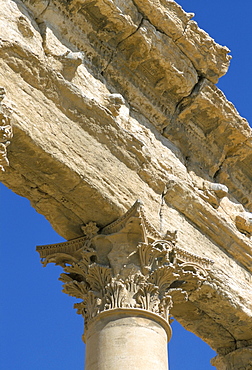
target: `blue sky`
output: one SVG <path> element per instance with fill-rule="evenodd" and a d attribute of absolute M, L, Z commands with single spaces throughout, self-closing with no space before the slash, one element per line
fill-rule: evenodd
<path fill-rule="evenodd" d="M 30 207 L 29 201 L 14 194 L 1 184 L 0 189 L 1 202 L 0 217 L 1 248 L 0 253 L 1 262 L 0 277 L 1 291 L 0 324 L 1 331 L 0 347 L 1 369 L 16 370 L 56 370 L 83 369 L 84 355 L 84 346 L 81 340 L 83 329 L 82 318 L 75 313 L 73 306 L 75 299 L 67 296 L 61 292 L 61 282 L 57 281 L 62 269 L 49 264 L 45 269 L 40 263 L 39 257 L 35 250 L 36 245 L 47 244 L 59 242 L 63 239 L 53 231 L 49 223 L 40 215 Z M 230 48 L 233 57 L 229 72 L 220 81 L 218 85 L 235 105 L 240 114 L 252 122 L 251 99 L 252 80 L 251 67 L 252 63 L 251 34 L 250 28 L 251 24 L 252 1 L 244 0 L 238 5 L 237 1 L 219 0 L 177 0 L 186 11 L 196 13 L 195 19 L 201 28 L 207 31 L 217 42 Z M 208 346 L 191 333 L 187 332 L 175 323 L 173 327 L 173 337 L 169 348 L 170 370 L 209 370 L 214 368 L 208 363 L 215 354 Z"/>

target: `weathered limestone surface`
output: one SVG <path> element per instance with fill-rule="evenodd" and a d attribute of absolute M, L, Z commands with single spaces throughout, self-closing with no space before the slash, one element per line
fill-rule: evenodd
<path fill-rule="evenodd" d="M 239 348 L 225 356 L 219 356 L 211 361 L 212 365 L 221 370 L 233 370 L 237 369 L 244 370 L 242 369 L 250 370 L 252 367 L 252 346 L 248 346 L 239 349 Z"/>
<path fill-rule="evenodd" d="M 19 194 L 28 198 L 37 211 L 45 215 L 57 232 L 68 240 L 82 235 L 82 225 L 94 220 L 101 229 L 118 218 L 139 198 L 143 201 L 148 219 L 162 235 L 177 230 L 178 245 L 187 251 L 215 261 L 209 274 L 212 280 L 190 296 L 189 300 L 170 311 L 186 328 L 197 334 L 221 355 L 214 364 L 221 369 L 232 365 L 219 365 L 232 361 L 235 353 L 248 352 L 252 337 L 252 289 L 251 285 L 252 257 L 251 251 L 252 213 L 251 179 L 252 147 L 251 130 L 246 120 L 240 117 L 234 107 L 214 84 L 227 70 L 229 62 L 228 49 L 217 44 L 173 1 L 110 0 L 82 1 L 1 0 L 0 27 L 0 66 L 1 108 L 9 123 L 3 125 L 7 134 L 1 141 L 0 155 L 1 165 L 5 170 L 0 176 L 2 182 Z"/>
<path fill-rule="evenodd" d="M 128 317 L 124 312 L 116 318 L 114 315 L 112 320 L 99 318 L 95 323 L 86 345 L 86 364 L 85 369 L 99 369 L 103 370 L 107 369 L 116 370 L 120 368 L 151 370 L 157 368 L 161 370 L 167 370 L 168 357 L 167 354 L 167 338 L 165 330 L 158 324 L 149 319 L 142 317 Z"/>
<path fill-rule="evenodd" d="M 12 128 L 10 121 L 10 111 L 5 105 L 2 101 L 4 99 L 5 95 L 5 90 L 4 88 L 0 88 L 0 169 L 1 171 L 5 171 L 5 167 L 9 165 L 9 162 L 7 156 L 7 147 L 10 143 L 11 138 L 13 137 L 13 133 Z"/>

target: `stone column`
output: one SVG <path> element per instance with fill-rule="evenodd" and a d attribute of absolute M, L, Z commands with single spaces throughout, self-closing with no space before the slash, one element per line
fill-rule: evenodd
<path fill-rule="evenodd" d="M 120 309 L 109 310 L 102 313 L 91 323 L 85 335 L 86 343 L 86 370 L 96 369 L 102 370 L 109 369 L 113 370 L 122 369 L 136 369 L 151 370 L 155 369 L 164 370 L 168 370 L 167 342 L 170 338 L 171 334 L 170 326 L 150 312 L 140 312 L 140 309 Z"/>
<path fill-rule="evenodd" d="M 176 234 L 168 233 L 163 237 L 147 222 L 141 202 L 137 201 L 129 211 L 119 219 L 101 230 L 92 222 L 82 227 L 84 236 L 68 242 L 47 246 L 37 247 L 44 265 L 50 262 L 62 265 L 64 272 L 59 279 L 64 283 L 63 292 L 82 300 L 75 305 L 79 314 L 83 315 L 85 324 L 85 330 L 83 338 L 86 343 L 86 370 L 139 370 L 168 369 L 167 344 L 171 336 L 171 330 L 169 322 L 169 312 L 174 303 L 186 301 L 190 292 L 199 288 L 207 276 L 206 270 L 211 264 L 211 260 L 200 258 L 181 249 L 176 244 Z"/>

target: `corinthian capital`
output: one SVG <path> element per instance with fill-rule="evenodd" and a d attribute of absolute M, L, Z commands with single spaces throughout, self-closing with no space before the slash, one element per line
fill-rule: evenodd
<path fill-rule="evenodd" d="M 86 235 L 77 239 L 58 244 L 36 247 L 44 265 L 51 262 L 61 265 L 64 270 L 59 279 L 63 282 L 63 292 L 82 300 L 75 305 L 79 313 L 84 316 L 86 329 L 96 316 L 117 310 L 131 310 L 133 314 L 144 313 L 156 316 L 158 320 L 169 324 L 169 310 L 175 303 L 187 300 L 190 293 L 200 288 L 201 284 L 207 279 L 207 270 L 213 263 L 209 260 L 189 253 L 178 247 L 176 243 L 176 233 L 170 233 L 164 238 L 150 225 L 145 216 L 142 203 L 138 200 L 127 213 L 116 221 L 100 230 L 93 221 L 81 228 Z"/>

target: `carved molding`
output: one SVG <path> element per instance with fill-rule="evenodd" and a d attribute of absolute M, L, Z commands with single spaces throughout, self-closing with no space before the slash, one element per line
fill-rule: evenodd
<path fill-rule="evenodd" d="M 13 137 L 13 132 L 12 127 L 10 123 L 10 119 L 6 108 L 2 103 L 2 101 L 5 97 L 5 89 L 2 87 L 0 87 L 0 171 L 5 171 L 5 167 L 9 166 L 9 162 L 7 156 L 7 148 L 10 143 L 10 139 Z"/>
<path fill-rule="evenodd" d="M 251 231 L 251 214 L 248 212 L 242 212 L 241 217 L 236 218 L 233 225 L 231 219 L 228 223 L 220 212 L 215 212 L 212 206 L 206 203 L 210 202 L 202 202 L 202 196 L 198 196 L 198 191 L 194 188 L 182 181 L 177 177 L 173 175 L 168 175 L 168 180 L 164 197 L 165 201 L 170 204 L 183 214 L 200 228 L 200 230 L 204 233 L 231 255 L 250 272 L 252 260 L 251 253 L 251 241 L 249 238 L 241 237 L 240 231 L 249 236 Z M 231 244 L 235 245 L 235 249 L 230 248 Z M 195 218 L 195 211 L 199 217 Z M 241 205 L 240 210 L 244 209 Z M 231 214 L 227 216 L 231 218 Z M 226 213 L 231 212 L 227 210 Z M 237 229 L 239 225 L 240 230 Z M 214 188 L 212 183 L 211 187 Z"/>
<path fill-rule="evenodd" d="M 174 304 L 185 302 L 193 291 L 199 289 L 202 283 L 207 279 L 208 275 L 206 270 L 210 268 L 213 262 L 208 259 L 199 257 L 187 252 L 176 246 L 176 233 L 167 233 L 167 240 L 163 240 L 157 231 L 146 220 L 142 203 L 138 200 L 127 213 L 116 221 L 99 231 L 98 227 L 92 222 L 81 228 L 86 236 L 63 243 L 37 247 L 44 266 L 49 262 L 53 262 L 63 267 L 64 271 L 59 278 L 63 283 L 63 292 L 82 300 L 74 305 L 78 313 L 84 316 L 86 329 L 92 319 L 103 312 L 116 309 L 135 309 L 150 312 L 169 322 L 169 313 Z"/>

